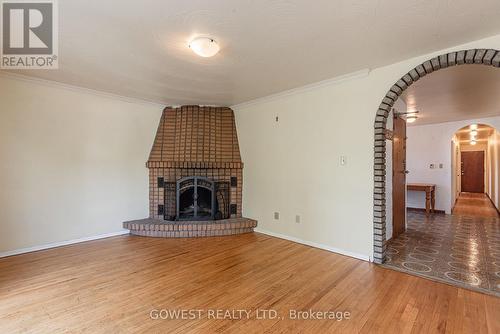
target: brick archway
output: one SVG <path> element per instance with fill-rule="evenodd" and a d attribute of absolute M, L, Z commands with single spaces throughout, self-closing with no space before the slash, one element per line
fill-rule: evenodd
<path fill-rule="evenodd" d="M 500 51 L 492 49 L 470 49 L 444 54 L 431 59 L 415 67 L 407 73 L 392 86 L 383 99 L 377 111 L 374 124 L 374 188 L 373 192 L 374 204 L 373 222 L 374 248 L 373 261 L 378 264 L 385 262 L 386 250 L 386 200 L 385 196 L 386 190 L 386 140 L 385 135 L 387 120 L 389 114 L 395 102 L 402 93 L 415 82 L 421 78 L 429 74 L 438 70 L 453 66 L 467 64 L 482 64 L 496 67 L 500 67 Z"/>

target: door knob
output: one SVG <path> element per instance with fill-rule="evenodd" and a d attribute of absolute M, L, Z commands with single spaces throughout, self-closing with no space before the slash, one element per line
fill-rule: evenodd
<path fill-rule="evenodd" d="M 404 174 L 409 174 L 411 172 L 407 170 L 406 171 L 405 169 Z"/>

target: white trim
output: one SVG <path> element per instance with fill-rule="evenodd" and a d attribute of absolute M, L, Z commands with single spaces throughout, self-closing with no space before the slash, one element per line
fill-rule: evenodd
<path fill-rule="evenodd" d="M 362 78 L 368 76 L 371 70 L 367 69 L 364 69 L 362 70 L 339 76 L 329 79 L 317 82 L 303 86 L 284 91 L 274 94 L 251 100 L 244 102 L 231 106 L 232 109 L 242 108 L 257 104 L 271 101 L 282 98 L 288 96 L 297 94 L 332 85 L 334 85 L 350 80 L 358 78 Z"/>
<path fill-rule="evenodd" d="M 21 254 L 33 252 L 42 250 L 64 246 L 83 242 L 118 236 L 122 235 L 129 234 L 129 230 L 123 230 L 121 231 L 113 232 L 94 236 L 86 237 L 70 240 L 41 245 L 25 248 L 8 251 L 4 252 L 0 252 L 0 258 Z"/>
<path fill-rule="evenodd" d="M 129 230 L 124 230 L 115 232 L 70 240 L 58 242 L 25 248 L 3 252 L 0 253 L 0 258 L 16 255 L 38 251 L 53 248 L 74 244 L 89 241 L 129 234 Z M 370 261 L 370 257 L 368 256 L 348 251 L 325 245 L 277 233 L 257 228 L 254 230 L 256 232 L 302 244 L 316 248 L 325 250 L 347 256 L 366 261 Z"/>
<path fill-rule="evenodd" d="M 138 98 L 129 97 L 112 93 L 107 92 L 83 87 L 64 83 L 57 81 L 50 80 L 29 76 L 11 72 L 0 71 L 0 77 L 2 77 L 38 84 L 46 86 L 67 89 L 73 91 L 109 98 L 114 100 L 118 100 L 130 103 L 134 103 L 141 104 L 157 106 L 163 109 L 167 104 L 158 101 L 146 100 Z"/>
<path fill-rule="evenodd" d="M 265 234 L 274 237 L 302 244 L 316 248 L 329 251 L 335 253 L 366 261 L 371 262 L 370 258 L 369 256 L 344 250 L 322 244 L 317 243 L 282 234 L 260 229 L 260 228 L 253 229 L 255 232 Z"/>
<path fill-rule="evenodd" d="M 174 106 L 177 104 L 170 104 L 158 101 L 140 99 L 88 88 L 64 83 L 57 81 L 44 79 L 6 71 L 0 70 L 0 77 L 4 77 L 43 85 L 51 87 L 57 87 L 90 94 L 122 101 L 130 103 L 136 103 L 157 106 L 163 108 L 167 105 Z M 362 70 L 328 79 L 303 86 L 284 91 L 274 94 L 251 100 L 231 106 L 233 109 L 245 107 L 256 104 L 274 100 L 288 96 L 310 91 L 314 89 L 337 84 L 353 79 L 367 77 L 371 71 L 368 69 L 364 69 Z"/>

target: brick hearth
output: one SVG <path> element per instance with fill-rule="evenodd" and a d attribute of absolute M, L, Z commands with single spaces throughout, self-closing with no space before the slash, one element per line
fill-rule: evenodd
<path fill-rule="evenodd" d="M 208 221 L 183 221 L 179 222 L 154 219 L 148 218 L 149 219 L 137 220 L 123 223 L 123 227 L 130 230 L 131 234 L 136 235 L 154 237 L 202 237 L 230 235 L 253 232 L 253 230 L 257 225 L 257 221 L 246 218 L 233 218 L 224 220 Z"/>

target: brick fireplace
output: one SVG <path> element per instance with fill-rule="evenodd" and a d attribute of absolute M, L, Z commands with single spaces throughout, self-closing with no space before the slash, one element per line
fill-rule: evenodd
<path fill-rule="evenodd" d="M 233 110 L 226 107 L 183 106 L 176 108 L 168 107 L 164 109 L 149 158 L 145 166 L 149 169 L 149 218 L 138 221 L 125 222 L 124 227 L 130 229 L 133 234 L 153 236 L 177 237 L 222 235 L 251 232 L 256 225 L 256 221 L 242 217 L 241 211 L 242 201 L 242 180 L 243 164 L 241 160 Z"/>

